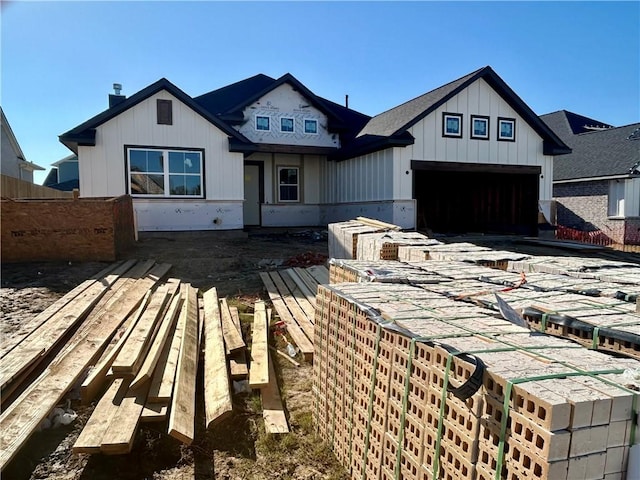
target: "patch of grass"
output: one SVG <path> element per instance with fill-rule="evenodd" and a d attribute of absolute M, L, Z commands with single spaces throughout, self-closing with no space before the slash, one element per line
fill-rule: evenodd
<path fill-rule="evenodd" d="M 253 393 L 247 397 L 247 408 L 250 412 L 258 414 L 262 412 L 262 403 L 261 398 L 259 393 Z"/>
<path fill-rule="evenodd" d="M 313 435 L 315 431 L 312 412 L 308 411 L 304 411 L 302 412 L 296 413 L 292 420 L 292 424 L 298 427 L 301 433 L 305 435 Z"/>

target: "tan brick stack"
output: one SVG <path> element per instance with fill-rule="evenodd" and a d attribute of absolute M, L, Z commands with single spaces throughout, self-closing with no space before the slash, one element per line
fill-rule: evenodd
<path fill-rule="evenodd" d="M 359 260 L 398 260 L 398 250 L 400 246 L 411 246 L 419 248 L 437 245 L 442 245 L 442 242 L 428 237 L 418 232 L 406 232 L 388 231 L 390 232 L 360 234 L 358 240 L 359 245 L 356 258 Z"/>
<path fill-rule="evenodd" d="M 357 258 L 358 242 L 358 237 L 363 234 L 396 231 L 400 230 L 399 226 L 388 224 L 367 218 L 359 217 L 358 219 L 342 222 L 332 223 L 328 225 L 328 243 L 329 257 L 334 258 L 353 259 Z"/>
<path fill-rule="evenodd" d="M 406 245 L 398 247 L 398 259 L 407 262 L 430 260 L 453 261 L 473 263 L 477 265 L 504 270 L 508 269 L 509 263 L 526 259 L 528 255 L 502 250 L 493 250 L 487 247 L 479 246 L 465 242 L 428 246 L 422 246 Z"/>
<path fill-rule="evenodd" d="M 486 313 L 481 307 L 444 298 L 440 294 L 404 284 L 354 283 L 319 287 L 315 323 L 314 385 L 314 415 L 319 434 L 327 442 L 354 479 L 494 479 L 499 469 L 498 478 L 519 479 L 624 478 L 634 422 L 634 392 L 622 386 L 635 383 L 622 373 L 640 368 L 640 362 L 589 350 L 566 340 L 545 335 L 531 335 L 529 331 Z M 485 364 L 478 390 L 462 399 L 447 390 L 447 385 L 460 388 L 475 374 L 477 358 Z"/>

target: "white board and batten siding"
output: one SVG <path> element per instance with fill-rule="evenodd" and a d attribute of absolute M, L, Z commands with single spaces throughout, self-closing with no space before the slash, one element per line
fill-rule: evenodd
<path fill-rule="evenodd" d="M 176 198 L 167 199 L 133 197 L 139 230 L 189 230 L 242 228 L 242 211 L 243 189 L 238 187 L 243 184 L 243 154 L 229 152 L 228 135 L 165 90 L 153 95 L 97 127 L 95 146 L 78 146 L 81 197 L 102 197 L 123 195 L 128 192 L 125 151 L 125 145 L 155 148 L 191 148 L 204 150 L 204 188 L 205 198 L 192 199 Z M 172 100 L 173 125 L 157 125 L 156 99 Z"/>
<path fill-rule="evenodd" d="M 394 185 L 395 194 L 399 197 L 411 197 L 412 181 L 410 177 L 401 175 L 411 168 L 411 160 L 507 165 L 540 166 L 541 170 L 539 181 L 539 200 L 552 200 L 553 157 L 543 155 L 543 140 L 483 78 L 478 80 L 456 95 L 409 129 L 415 140 L 414 144 L 406 147 L 393 149 L 400 155 L 394 158 L 397 176 Z M 442 116 L 444 112 L 463 114 L 462 138 L 450 138 L 442 136 Z M 489 140 L 469 139 L 471 115 L 489 116 Z M 515 137 L 515 142 L 497 140 L 498 117 L 516 118 Z"/>
<path fill-rule="evenodd" d="M 406 228 L 415 228 L 416 204 L 411 195 L 401 198 L 394 194 L 394 179 L 397 175 L 393 161 L 394 149 L 387 149 L 339 162 L 334 161 L 321 163 L 319 176 L 320 194 L 322 206 L 320 213 L 320 224 L 325 224 L 348 220 L 360 216 L 374 218 Z"/>

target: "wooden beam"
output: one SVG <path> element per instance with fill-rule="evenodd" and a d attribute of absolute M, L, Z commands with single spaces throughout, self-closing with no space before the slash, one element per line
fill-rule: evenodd
<path fill-rule="evenodd" d="M 131 375 L 135 376 L 143 362 L 147 351 L 153 338 L 154 329 L 166 303 L 171 294 L 169 285 L 165 285 L 160 287 L 152 294 L 147 307 L 115 359 L 111 367 L 115 375 Z M 174 293 L 178 285 L 173 285 Z"/>
<path fill-rule="evenodd" d="M 115 379 L 97 404 L 92 414 L 77 439 L 72 448 L 72 453 L 76 454 L 81 453 L 96 453 L 100 452 L 100 448 L 104 434 L 108 428 L 118 408 L 128 389 L 128 382 L 123 379 Z"/>
<path fill-rule="evenodd" d="M 162 403 L 146 403 L 144 408 L 140 417 L 140 421 L 143 423 L 158 422 L 166 420 L 168 412 L 168 404 Z"/>
<path fill-rule="evenodd" d="M 220 300 L 220 308 L 223 334 L 227 354 L 247 347 L 242 337 L 241 331 L 237 329 L 233 322 L 233 320 L 230 313 L 228 304 L 225 298 Z"/>
<path fill-rule="evenodd" d="M 306 271 L 316 280 L 318 284 L 322 284 L 322 285 L 330 283 L 329 276 L 329 269 L 325 266 L 314 266 L 306 268 Z"/>
<path fill-rule="evenodd" d="M 267 433 L 289 433 L 289 428 L 281 398 L 274 367 L 272 356 L 268 354 L 269 374 L 269 384 L 261 390 L 262 403 L 263 409 L 263 416 L 265 423 L 265 429 Z"/>
<path fill-rule="evenodd" d="M 181 304 L 181 297 L 179 294 L 174 296 L 161 322 L 157 333 L 151 345 L 144 361 L 137 375 L 131 383 L 131 388 L 136 388 L 147 382 L 152 378 L 154 371 L 170 332 L 175 324 Z"/>
<path fill-rule="evenodd" d="M 116 282 L 119 278 L 123 274 L 135 264 L 135 259 L 123 264 L 106 277 L 102 282 L 96 282 L 77 296 L 74 301 L 69 303 L 48 319 L 46 323 L 32 333 L 0 360 L 0 386 L 4 390 L 12 380 L 16 378 L 33 364 L 41 361 L 44 355 L 55 347 L 81 321 Z"/>
<path fill-rule="evenodd" d="M 270 298 L 280 317 L 286 323 L 288 333 L 291 338 L 296 344 L 304 356 L 305 360 L 312 361 L 314 351 L 313 344 L 309 338 L 305 334 L 290 313 L 285 303 L 282 299 L 276 287 L 267 272 L 260 272 L 260 276 L 266 288 Z"/>
<path fill-rule="evenodd" d="M 220 306 L 216 289 L 212 288 L 203 294 L 204 312 L 204 389 L 205 411 L 205 425 L 208 429 L 215 423 L 229 416 L 232 412 L 232 401 L 229 376 L 228 374 L 220 313 Z"/>
<path fill-rule="evenodd" d="M 148 291 L 135 313 L 129 315 L 121 327 L 125 327 L 119 338 L 114 334 L 115 343 L 112 341 L 86 377 L 80 388 L 81 400 L 83 404 L 87 404 L 93 400 L 98 394 L 107 380 L 107 375 L 113 362 L 142 314 L 148 303 L 152 291 Z"/>
<path fill-rule="evenodd" d="M 298 276 L 293 269 L 287 269 L 285 270 L 280 270 L 279 273 L 292 296 L 311 323 L 313 324 L 315 313 L 315 306 L 308 300 L 306 295 L 293 278 Z"/>
<path fill-rule="evenodd" d="M 304 294 L 311 305 L 315 310 L 316 304 L 316 298 L 318 282 L 303 268 L 295 267 L 290 270 L 290 275 Z"/>
<path fill-rule="evenodd" d="M 234 380 L 247 378 L 249 374 L 248 366 L 247 362 L 246 349 L 241 349 L 228 355 L 230 377 Z M 234 324 L 239 331 L 242 331 L 239 313 L 237 307 L 228 307 Z"/>
<path fill-rule="evenodd" d="M 141 280 L 134 279 L 148 270 L 150 264 L 142 264 L 133 268 L 122 282 L 119 295 L 113 295 L 103 303 L 99 302 L 82 325 L 52 361 L 52 366 L 33 382 L 0 416 L 0 470 L 4 469 L 9 461 L 14 458 L 18 451 L 37 429 L 42 421 L 80 377 L 100 350 L 108 341 L 123 321 L 139 304 L 147 290 L 153 287 L 170 269 L 170 265 L 165 264 L 157 265 Z"/>
<path fill-rule="evenodd" d="M 254 312 L 254 320 L 252 333 L 251 352 L 251 358 L 249 374 L 249 384 L 252 389 L 259 389 L 266 387 L 269 383 L 269 364 L 268 341 L 268 327 L 265 303 L 260 301 L 255 303 Z"/>
<path fill-rule="evenodd" d="M 148 396 L 149 402 L 170 402 L 173 390 L 176 370 L 185 323 L 186 317 L 179 314 L 177 323 L 174 330 L 170 334 L 171 341 L 166 343 L 158 361 L 159 368 L 156 369 L 153 376 Z M 184 287 L 181 285 L 180 296 L 184 302 Z"/>
<path fill-rule="evenodd" d="M 116 262 L 96 274 L 73 289 L 30 320 L 21 321 L 18 334 L 20 338 L 11 338 L 7 335 L 3 335 L 3 340 L 0 346 L 0 359 L 8 353 L 32 333 L 57 313 L 68 304 L 73 301 L 82 293 L 97 282 L 104 282 L 107 276 L 118 267 L 122 267 L 123 262 Z M 136 261 L 130 261 L 130 267 Z"/>
<path fill-rule="evenodd" d="M 145 406 L 148 389 L 148 384 L 140 388 L 134 389 L 129 388 L 126 394 L 123 398 L 111 422 L 102 439 L 100 450 L 106 454 L 123 454 L 130 453 L 140 421 L 140 417 Z"/>
<path fill-rule="evenodd" d="M 197 292 L 190 284 L 185 284 L 185 300 L 181 314 L 185 316 L 185 325 L 177 367 L 169 421 L 169 434 L 188 445 L 193 442 L 195 431 L 195 400 L 197 365 L 199 355 L 198 336 L 198 315 Z"/>
<path fill-rule="evenodd" d="M 313 339 L 314 333 L 314 327 L 312 322 L 313 318 L 309 318 L 305 312 L 300 307 L 282 278 L 279 272 L 277 271 L 268 273 L 279 291 L 281 296 L 292 315 L 305 334 L 310 340 Z"/>

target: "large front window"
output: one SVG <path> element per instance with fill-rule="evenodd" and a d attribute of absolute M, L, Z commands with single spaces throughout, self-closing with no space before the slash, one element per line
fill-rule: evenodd
<path fill-rule="evenodd" d="M 279 183 L 278 198 L 280 202 L 299 202 L 299 168 L 295 167 L 278 167 L 278 175 Z"/>
<path fill-rule="evenodd" d="M 129 190 L 131 195 L 163 197 L 203 197 L 203 178 L 202 151 L 163 149 L 147 149 L 129 148 L 128 155 Z"/>

